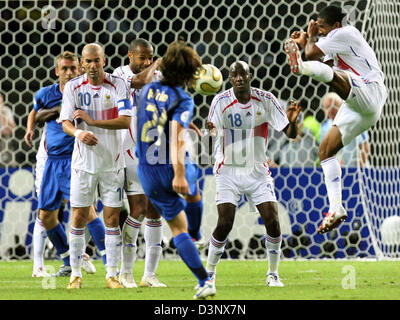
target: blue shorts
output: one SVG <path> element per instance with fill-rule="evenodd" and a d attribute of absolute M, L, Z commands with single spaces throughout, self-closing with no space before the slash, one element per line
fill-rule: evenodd
<path fill-rule="evenodd" d="M 61 203 L 64 198 L 68 200 L 70 199 L 70 191 L 71 169 L 71 156 L 65 158 L 58 158 L 56 159 L 49 157 L 46 162 L 43 174 L 41 185 L 41 191 L 39 197 L 39 201 L 38 208 L 49 211 L 59 209 Z"/>
<path fill-rule="evenodd" d="M 138 166 L 137 173 L 145 193 L 157 211 L 168 221 L 173 219 L 182 211 L 186 208 L 186 200 L 172 189 L 172 181 L 174 177 L 173 166 L 168 164 L 162 165 L 147 165 L 139 164 Z M 197 169 L 193 163 L 189 163 L 185 165 L 186 177 L 190 190 L 190 195 L 195 195 L 197 192 L 197 186 L 196 182 L 198 173 Z"/>

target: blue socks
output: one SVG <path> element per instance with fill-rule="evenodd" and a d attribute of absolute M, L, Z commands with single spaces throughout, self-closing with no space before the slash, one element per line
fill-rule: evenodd
<path fill-rule="evenodd" d="M 106 265 L 105 243 L 105 227 L 101 219 L 99 217 L 87 224 L 87 227 L 103 259 L 103 264 Z"/>
<path fill-rule="evenodd" d="M 200 240 L 201 236 L 200 229 L 202 220 L 203 208 L 203 200 L 201 199 L 200 201 L 192 203 L 188 202 L 185 211 L 187 219 L 188 225 L 188 230 L 191 237 L 197 241 Z"/>
<path fill-rule="evenodd" d="M 205 281 L 209 280 L 208 275 L 201 261 L 200 256 L 197 249 L 192 240 L 191 236 L 187 233 L 182 233 L 177 236 L 173 238 L 173 241 L 178 251 L 178 252 L 182 259 L 199 281 L 199 285 L 202 286 L 204 285 Z"/>
<path fill-rule="evenodd" d="M 67 237 L 65 230 L 61 224 L 59 223 L 57 226 L 52 229 L 47 231 L 47 234 L 50 240 L 53 244 L 57 251 L 57 254 L 62 258 L 64 266 L 70 266 L 69 251 L 69 247 Z"/>

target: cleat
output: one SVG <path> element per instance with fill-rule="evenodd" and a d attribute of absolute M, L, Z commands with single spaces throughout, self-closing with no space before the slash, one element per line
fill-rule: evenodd
<path fill-rule="evenodd" d="M 62 265 L 58 271 L 57 272 L 57 273 L 50 275 L 53 277 L 66 277 L 71 275 L 71 266 L 68 266 Z"/>
<path fill-rule="evenodd" d="M 129 288 L 136 288 L 137 286 L 136 282 L 135 281 L 132 274 L 130 273 L 123 273 L 119 275 L 119 282 L 124 286 L 122 287 Z"/>
<path fill-rule="evenodd" d="M 216 289 L 215 284 L 212 279 L 208 280 L 207 280 L 202 287 L 199 287 L 196 293 L 193 298 L 196 299 L 205 299 L 209 297 L 215 296 L 216 292 Z"/>
<path fill-rule="evenodd" d="M 296 43 L 293 39 L 289 38 L 289 39 L 285 40 L 284 46 L 284 50 L 288 57 L 291 70 L 294 74 L 300 74 L 300 69 L 302 62 L 301 55 L 299 51 L 298 47 Z"/>
<path fill-rule="evenodd" d="M 167 285 L 159 281 L 155 274 L 154 275 L 149 277 L 143 278 L 142 279 L 139 285 L 141 287 L 167 287 Z"/>
<path fill-rule="evenodd" d="M 202 251 L 207 245 L 207 242 L 206 242 L 202 240 L 199 240 L 195 241 L 194 239 L 194 243 L 198 250 L 198 251 Z"/>
<path fill-rule="evenodd" d="M 67 289 L 80 289 L 82 284 L 82 278 L 80 277 L 73 277 L 73 278 L 70 282 L 67 287 Z"/>
<path fill-rule="evenodd" d="M 284 285 L 281 281 L 278 275 L 273 273 L 269 273 L 271 274 L 267 274 L 266 283 L 269 287 L 284 287 Z"/>
<path fill-rule="evenodd" d="M 47 272 L 44 267 L 40 267 L 32 271 L 32 277 L 49 277 L 52 276 L 48 273 Z"/>
<path fill-rule="evenodd" d="M 216 272 L 208 272 L 208 276 L 209 278 L 214 284 L 215 285 Z M 198 290 L 200 287 L 199 282 L 194 288 L 194 290 Z"/>
<path fill-rule="evenodd" d="M 117 288 L 124 288 L 124 287 L 118 280 L 116 276 L 112 276 L 106 279 L 106 288 L 114 289 Z"/>
<path fill-rule="evenodd" d="M 85 253 L 84 252 L 83 259 L 83 263 L 82 267 L 87 274 L 92 274 L 96 273 L 96 268 L 93 264 L 91 260 L 89 255 Z"/>
<path fill-rule="evenodd" d="M 347 219 L 347 213 L 345 209 L 344 209 L 342 205 L 338 210 L 332 212 L 324 213 L 325 216 L 321 224 L 317 230 L 318 233 L 321 234 L 328 232 L 335 228 Z"/>

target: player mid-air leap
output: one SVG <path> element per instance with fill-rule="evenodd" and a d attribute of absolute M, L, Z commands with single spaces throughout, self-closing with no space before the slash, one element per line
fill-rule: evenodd
<path fill-rule="evenodd" d="M 325 233 L 336 227 L 347 218 L 347 213 L 342 204 L 341 168 L 336 156 L 337 152 L 360 134 L 374 125 L 380 117 L 388 93 L 384 84 L 384 75 L 374 52 L 362 35 L 355 27 L 342 25 L 342 21 L 345 17 L 340 8 L 335 6 L 327 6 L 319 12 L 317 21 L 310 20 L 307 32 L 301 31 L 294 31 L 290 38 L 285 41 L 284 48 L 289 60 L 291 70 L 294 74 L 310 76 L 314 79 L 328 84 L 344 101 L 336 116 L 332 127 L 323 140 L 319 148 L 319 155 L 325 179 L 329 202 L 329 210 L 318 229 L 318 233 Z M 304 50 L 307 61 L 303 61 L 298 45 Z M 322 36 L 317 42 L 316 38 L 318 35 Z"/>

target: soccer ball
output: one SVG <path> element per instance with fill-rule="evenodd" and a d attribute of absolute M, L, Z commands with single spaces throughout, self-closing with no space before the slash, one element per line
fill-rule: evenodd
<path fill-rule="evenodd" d="M 204 95 L 212 95 L 217 93 L 221 89 L 223 81 L 222 75 L 219 69 L 214 66 L 210 64 L 203 64 L 199 70 L 195 80 L 193 84 L 193 89 L 198 93 Z"/>
<path fill-rule="evenodd" d="M 382 242 L 386 245 L 400 245 L 400 216 L 392 216 L 385 219 L 380 227 L 381 234 L 382 238 Z"/>

